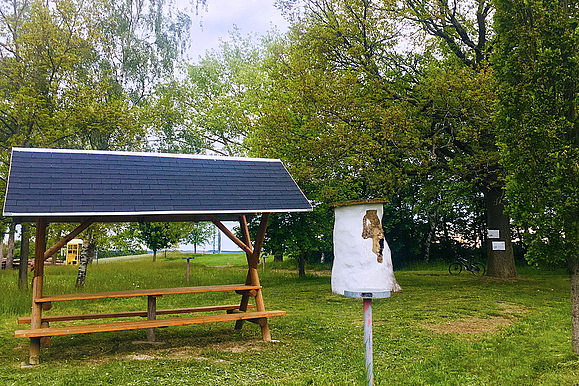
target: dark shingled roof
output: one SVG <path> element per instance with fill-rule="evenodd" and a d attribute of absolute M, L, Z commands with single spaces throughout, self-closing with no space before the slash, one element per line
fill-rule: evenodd
<path fill-rule="evenodd" d="M 56 219 L 60 217 L 151 215 L 236 214 L 272 212 L 295 212 L 311 210 L 311 205 L 279 160 L 198 156 L 167 154 L 43 149 L 13 148 L 4 211 L 4 216 L 29 219 L 44 216 Z"/>

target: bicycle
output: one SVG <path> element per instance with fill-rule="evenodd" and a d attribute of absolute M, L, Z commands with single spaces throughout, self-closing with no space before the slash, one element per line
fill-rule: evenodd
<path fill-rule="evenodd" d="M 460 255 L 456 255 L 457 260 L 451 263 L 449 267 L 449 274 L 460 274 L 463 268 L 467 271 L 472 273 L 474 276 L 483 275 L 486 273 L 486 267 L 482 263 L 478 262 L 471 263 Z"/>

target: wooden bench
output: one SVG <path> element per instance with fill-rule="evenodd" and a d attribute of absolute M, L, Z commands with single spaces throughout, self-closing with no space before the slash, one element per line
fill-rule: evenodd
<path fill-rule="evenodd" d="M 42 316 L 41 322 L 55 322 L 80 320 L 103 319 L 112 318 L 135 317 L 147 317 L 147 311 L 127 311 L 125 312 L 105 313 L 66 315 L 60 315 Z M 239 309 L 239 304 L 229 305 L 207 306 L 186 308 L 166 309 L 156 310 L 156 315 L 179 314 L 218 311 L 234 311 Z M 31 317 L 20 317 L 18 320 L 18 324 L 31 324 Z M 250 304 L 246 308 L 254 308 L 254 305 Z"/>
<path fill-rule="evenodd" d="M 154 341 L 155 337 L 154 328 L 225 321 L 239 321 L 246 320 L 263 326 L 266 322 L 266 318 L 285 315 L 286 311 L 260 311 L 246 312 L 240 309 L 240 305 L 223 305 L 157 310 L 156 305 L 156 298 L 167 295 L 231 291 L 254 298 L 262 286 L 244 285 L 227 285 L 135 290 L 92 293 L 82 293 L 51 295 L 46 295 L 35 299 L 36 303 L 41 304 L 44 310 L 50 310 L 52 302 L 99 299 L 122 298 L 148 296 L 148 306 L 147 311 L 134 311 L 88 314 L 41 316 L 41 328 L 15 331 L 15 338 L 40 338 L 63 335 L 141 329 L 148 329 L 147 336 L 149 341 Z M 148 317 L 148 320 L 139 321 L 114 322 L 99 324 L 92 324 L 63 327 L 49 327 L 50 322 L 130 317 L 138 317 Z M 206 315 L 160 319 L 156 319 L 156 315 L 208 312 L 213 311 L 227 311 L 227 314 L 215 315 Z M 31 317 L 23 317 L 18 319 L 18 323 L 22 324 L 31 323 Z M 246 305 L 246 309 L 254 308 L 254 305 Z"/>
<path fill-rule="evenodd" d="M 80 325 L 64 327 L 54 327 L 15 331 L 15 338 L 27 338 L 66 335 L 101 332 L 106 332 L 139 329 L 146 329 L 160 327 L 176 326 L 214 322 L 246 320 L 259 324 L 263 323 L 263 319 L 275 316 L 282 316 L 287 313 L 284 311 L 257 311 L 255 312 L 242 312 L 219 315 L 206 315 L 191 317 L 149 320 L 139 321 L 116 322 L 100 324 Z"/>

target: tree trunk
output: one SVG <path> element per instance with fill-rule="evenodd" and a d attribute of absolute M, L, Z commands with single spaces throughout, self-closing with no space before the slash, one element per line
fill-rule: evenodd
<path fill-rule="evenodd" d="M 52 261 L 51 263 L 52 265 L 56 265 L 56 263 L 57 257 L 60 252 L 61 251 L 56 251 L 52 257 L 51 256 Z M 62 239 L 63 234 L 62 236 L 62 231 L 60 230 L 56 239 L 57 241 Z"/>
<path fill-rule="evenodd" d="M 3 255 L 4 239 L 5 233 L 3 232 L 1 232 L 0 245 L 0 262 L 2 261 Z"/>
<path fill-rule="evenodd" d="M 28 231 L 29 225 L 24 223 L 21 226 L 21 251 L 20 256 L 19 275 L 19 279 L 18 284 L 19 288 L 24 290 L 28 288 L 27 279 L 28 266 L 29 252 L 29 245 L 30 235 Z"/>
<path fill-rule="evenodd" d="M 304 254 L 300 254 L 298 258 L 299 277 L 304 277 L 305 275 L 305 256 Z"/>
<path fill-rule="evenodd" d="M 153 250 L 153 262 L 156 262 L 156 255 L 157 251 L 155 250 Z"/>
<path fill-rule="evenodd" d="M 11 223 L 9 232 L 8 247 L 6 259 L 6 269 L 13 269 L 14 252 L 15 246 L 15 223 Z"/>
<path fill-rule="evenodd" d="M 433 237 L 435 233 L 436 224 L 435 223 L 434 216 L 432 216 L 428 215 L 429 225 L 429 231 L 426 239 L 425 246 L 425 250 L 424 252 L 423 259 L 425 262 L 429 262 L 430 258 L 430 250 Z"/>
<path fill-rule="evenodd" d="M 487 276 L 502 278 L 508 278 L 517 277 L 517 273 L 515 264 L 510 227 L 510 217 L 504 213 L 505 205 L 503 201 L 503 193 L 501 189 L 492 189 L 484 191 L 484 196 L 487 215 L 487 229 L 499 231 L 499 239 L 487 239 Z M 493 242 L 497 243 L 504 242 L 504 250 L 493 248 Z"/>
<path fill-rule="evenodd" d="M 76 287 L 83 287 L 85 283 L 87 268 L 90 257 L 93 255 L 96 248 L 96 246 L 93 241 L 92 227 L 87 228 L 86 238 L 87 240 L 82 249 L 79 263 L 79 267 L 76 284 Z"/>
<path fill-rule="evenodd" d="M 570 288 L 571 296 L 572 318 L 572 348 L 575 353 L 579 353 L 579 259 L 574 259 L 572 263 L 569 264 L 570 272 Z"/>
<path fill-rule="evenodd" d="M 276 254 L 275 252 L 273 261 L 276 262 L 283 262 L 283 253 L 281 252 L 277 253 Z"/>
<path fill-rule="evenodd" d="M 198 244 L 194 243 L 194 253 L 197 254 L 197 245 Z"/>

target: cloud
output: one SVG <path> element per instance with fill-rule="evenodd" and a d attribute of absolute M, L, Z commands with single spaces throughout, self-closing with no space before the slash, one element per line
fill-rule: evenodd
<path fill-rule="evenodd" d="M 243 36 L 253 33 L 263 35 L 275 25 L 281 32 L 287 29 L 288 24 L 281 15 L 280 11 L 275 8 L 272 0 L 208 0 L 206 9 L 199 9 L 198 15 L 192 14 L 193 24 L 191 34 L 191 47 L 188 51 L 189 57 L 196 61 L 199 56 L 203 56 L 206 50 L 219 47 L 219 38 L 227 41 L 230 32 L 236 24 Z"/>

